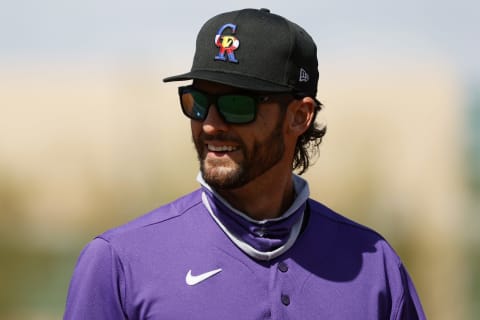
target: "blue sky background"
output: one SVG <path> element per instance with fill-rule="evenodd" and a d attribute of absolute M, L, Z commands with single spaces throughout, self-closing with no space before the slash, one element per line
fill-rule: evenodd
<path fill-rule="evenodd" d="M 474 0 L 442 1 L 425 0 L 421 1 L 406 0 L 401 2 L 385 1 L 357 1 L 351 0 L 329 1 L 244 1 L 240 3 L 224 1 L 159 1 L 147 0 L 131 1 L 93 0 L 75 1 L 53 0 L 41 1 L 18 0 L 5 2 L 0 7 L 0 64 L 66 61 L 70 62 L 131 63 L 146 61 L 158 65 L 167 64 L 190 65 L 196 33 L 205 20 L 217 13 L 244 7 L 265 7 L 300 24 L 311 34 L 318 44 L 320 64 L 324 61 L 343 59 L 348 66 L 349 61 L 366 65 L 375 63 L 380 59 L 395 60 L 424 61 L 430 58 L 439 59 L 451 65 L 463 79 L 480 78 L 480 3 Z"/>

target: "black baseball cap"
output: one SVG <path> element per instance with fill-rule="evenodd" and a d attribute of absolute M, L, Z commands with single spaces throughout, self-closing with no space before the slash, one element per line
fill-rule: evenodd
<path fill-rule="evenodd" d="M 207 21 L 202 27 L 197 37 L 195 54 L 190 72 L 162 79 L 164 82 L 179 81 L 197 79 L 206 80 L 248 90 L 267 92 L 291 92 L 300 96 L 309 96 L 315 98 L 317 91 L 318 75 L 318 66 L 316 45 L 311 37 L 303 28 L 281 16 L 272 13 L 267 9 L 245 9 L 220 14 Z"/>

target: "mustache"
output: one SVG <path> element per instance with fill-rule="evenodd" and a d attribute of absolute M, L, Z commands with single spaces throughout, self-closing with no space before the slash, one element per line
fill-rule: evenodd
<path fill-rule="evenodd" d="M 243 141 L 241 140 L 237 137 L 227 133 L 226 133 L 221 132 L 214 135 L 207 134 L 203 133 L 200 134 L 199 139 L 199 140 L 203 142 L 214 141 L 223 141 L 234 142 L 240 145 L 243 145 Z"/>

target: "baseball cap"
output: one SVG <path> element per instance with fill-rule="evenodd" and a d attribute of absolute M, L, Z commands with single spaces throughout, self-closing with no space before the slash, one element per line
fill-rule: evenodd
<path fill-rule="evenodd" d="M 195 54 L 190 72 L 162 79 L 164 82 L 179 81 L 197 79 L 206 80 L 249 90 L 267 92 L 291 92 L 301 96 L 310 96 L 315 98 L 317 92 L 318 72 L 317 49 L 313 39 L 303 28 L 281 16 L 272 13 L 267 9 L 244 9 L 220 14 L 207 21 L 202 27 L 197 36 Z"/>

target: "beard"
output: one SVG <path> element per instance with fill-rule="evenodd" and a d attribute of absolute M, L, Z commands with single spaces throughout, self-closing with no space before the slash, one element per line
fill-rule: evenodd
<path fill-rule="evenodd" d="M 285 146 L 282 133 L 282 121 L 278 121 L 275 127 L 269 135 L 262 141 L 255 140 L 250 150 L 240 138 L 230 136 L 228 133 L 220 133 L 216 135 L 208 135 L 201 133 L 197 138 L 193 137 L 193 139 L 200 165 L 200 170 L 203 178 L 213 189 L 220 190 L 227 190 L 239 188 L 245 185 L 266 172 L 280 162 L 284 154 Z M 206 159 L 206 143 L 210 140 L 235 142 L 238 146 L 237 149 L 242 155 L 241 160 L 235 161 L 231 158 Z"/>

